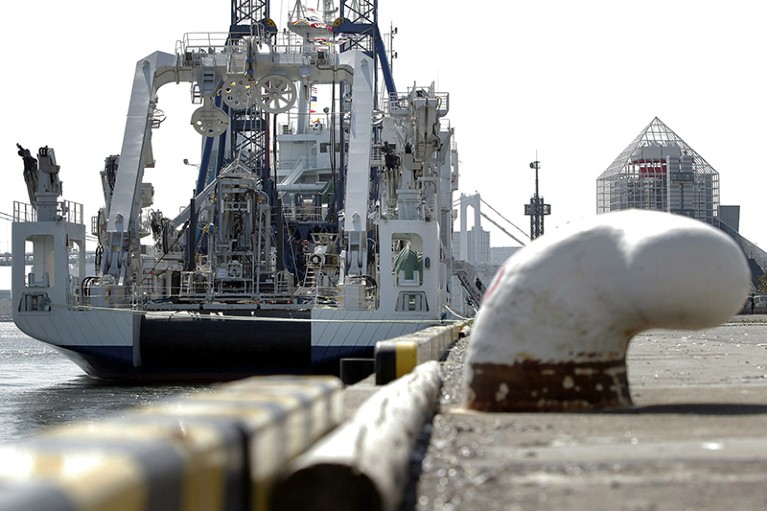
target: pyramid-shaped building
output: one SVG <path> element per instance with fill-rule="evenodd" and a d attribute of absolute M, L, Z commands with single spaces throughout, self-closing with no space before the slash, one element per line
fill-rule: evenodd
<path fill-rule="evenodd" d="M 597 179 L 597 213 L 628 209 L 644 209 L 664 211 L 687 216 L 715 225 L 719 223 L 719 174 L 706 161 L 675 133 L 656 117 L 613 162 Z"/>

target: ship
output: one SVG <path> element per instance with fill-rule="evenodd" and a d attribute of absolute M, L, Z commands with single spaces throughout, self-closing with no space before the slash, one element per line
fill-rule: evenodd
<path fill-rule="evenodd" d="M 174 53 L 157 52 L 137 61 L 120 155 L 108 155 L 99 176 L 105 201 L 86 229 L 83 204 L 63 200 L 61 170 L 52 146 L 33 151 L 19 144 L 30 203 L 14 202 L 12 292 L 13 320 L 22 332 L 54 347 L 94 377 L 111 380 L 147 381 L 231 379 L 253 374 L 338 374 L 344 362 L 371 360 L 376 342 L 459 319 L 452 306 L 454 262 L 452 255 L 453 193 L 458 189 L 459 163 L 453 128 L 448 121 L 449 95 L 428 84 L 397 91 L 375 16 L 376 2 L 356 2 L 354 11 L 342 1 L 340 11 L 327 2 L 321 16 L 311 13 L 297 1 L 282 32 L 264 11 L 243 10 L 242 0 L 232 0 L 232 23 L 227 33 L 188 33 L 176 44 Z M 198 106 L 189 123 L 200 137 L 198 174 L 194 193 L 180 199 L 179 214 L 168 216 L 154 207 L 154 187 L 144 179 L 144 169 L 154 167 L 152 132 L 163 127 L 162 86 L 171 83 L 189 83 L 191 101 Z M 93 266 L 86 264 L 87 242 L 97 244 Z M 317 94 L 330 99 L 322 114 L 314 111 Z M 467 293 L 478 303 L 478 292 L 469 285 Z M 30 271 L 22 254 L 31 254 Z"/>

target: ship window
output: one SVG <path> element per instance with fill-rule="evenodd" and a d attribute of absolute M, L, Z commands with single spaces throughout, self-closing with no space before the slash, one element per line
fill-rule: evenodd
<path fill-rule="evenodd" d="M 394 281 L 397 287 L 418 287 L 423 285 L 424 270 L 423 255 L 423 244 L 422 239 L 419 235 L 412 233 L 395 234 L 392 240 L 392 265 Z"/>
<path fill-rule="evenodd" d="M 320 153 L 326 153 L 328 152 L 330 147 L 330 143 L 320 143 Z"/>
<path fill-rule="evenodd" d="M 425 292 L 420 291 L 414 292 L 403 292 L 405 291 L 399 293 L 395 310 L 399 312 L 426 312 L 429 310 L 427 298 Z"/>
<path fill-rule="evenodd" d="M 68 265 L 70 278 L 78 279 L 82 277 L 81 272 L 80 263 L 84 258 L 85 251 L 81 241 L 69 240 L 69 245 L 67 246 L 68 252 Z"/>

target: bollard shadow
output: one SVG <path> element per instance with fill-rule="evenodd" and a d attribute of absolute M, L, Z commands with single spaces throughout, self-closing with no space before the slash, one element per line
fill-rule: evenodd
<path fill-rule="evenodd" d="M 675 403 L 671 404 L 636 406 L 623 409 L 605 410 L 600 413 L 613 414 L 674 414 L 727 416 L 767 414 L 767 405 L 759 404 L 707 403 Z"/>

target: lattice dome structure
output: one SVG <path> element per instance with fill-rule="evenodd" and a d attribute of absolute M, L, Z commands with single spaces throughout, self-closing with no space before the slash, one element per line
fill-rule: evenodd
<path fill-rule="evenodd" d="M 691 217 L 718 226 L 719 192 L 719 174 L 712 166 L 656 116 L 652 121 L 597 179 L 597 214 L 626 209 L 644 209 L 664 211 Z"/>

